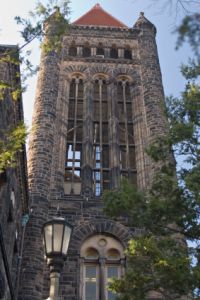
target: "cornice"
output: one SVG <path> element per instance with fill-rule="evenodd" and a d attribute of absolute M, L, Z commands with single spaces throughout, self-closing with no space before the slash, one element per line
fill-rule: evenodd
<path fill-rule="evenodd" d="M 140 65 L 141 63 L 139 59 L 138 58 L 130 59 L 124 59 L 120 58 L 116 59 L 110 58 L 99 58 L 94 56 L 94 57 L 83 58 L 81 57 L 74 57 L 66 55 L 63 59 L 64 61 L 75 62 L 93 63 L 114 64 L 117 66 L 122 65 L 132 65 L 130 66 L 136 65 Z"/>
<path fill-rule="evenodd" d="M 114 33 L 113 32 L 121 34 L 124 33 L 132 35 L 138 36 L 139 32 L 140 34 L 140 29 L 136 28 L 131 28 L 115 27 L 103 26 L 85 25 L 70 25 L 70 30 L 69 28 L 70 33 L 72 32 L 76 32 L 81 31 L 79 32 L 85 31 L 88 33 L 91 31 L 110 33 Z"/>

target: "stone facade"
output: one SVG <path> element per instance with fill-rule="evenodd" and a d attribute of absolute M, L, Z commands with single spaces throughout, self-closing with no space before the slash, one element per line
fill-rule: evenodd
<path fill-rule="evenodd" d="M 59 293 L 62 300 L 85 300 L 81 284 L 82 272 L 81 246 L 90 236 L 99 235 L 112 236 L 125 247 L 130 237 L 139 234 L 139 229 L 131 229 L 127 227 L 125 218 L 116 222 L 107 218 L 103 213 L 102 190 L 108 182 L 109 187 L 115 189 L 119 187 L 119 176 L 124 174 L 133 179 L 139 189 L 148 188 L 153 174 L 155 170 L 155 166 L 145 153 L 146 146 L 159 136 L 166 132 L 166 122 L 163 112 L 163 88 L 155 38 L 156 28 L 141 14 L 133 28 L 127 28 L 72 25 L 63 40 L 62 54 L 52 52 L 47 55 L 42 53 L 33 119 L 34 130 L 30 139 L 28 164 L 29 184 L 32 211 L 25 236 L 19 300 L 33 300 L 46 299 L 49 294 L 49 272 L 44 259 L 41 231 L 44 222 L 53 217 L 58 209 L 60 215 L 66 218 L 74 227 L 67 258 L 61 276 Z M 118 106 L 122 105 L 122 115 L 128 116 L 121 121 Z M 98 102 L 97 115 L 99 119 L 95 121 L 95 102 Z M 104 120 L 104 111 L 103 104 L 106 105 L 107 116 Z M 102 157 L 102 152 L 108 148 L 107 155 Z M 105 160 L 109 162 L 108 168 L 103 165 Z M 94 97 L 96 85 L 98 101 Z M 84 55 L 85 47 L 89 50 L 88 55 Z M 94 133 L 99 131 L 99 141 Z M 107 299 L 104 294 L 101 300 Z M 111 51 L 114 47 L 118 52 Z M 76 106 L 71 106 L 73 100 Z M 123 135 L 122 142 L 119 134 Z M 103 97 L 103 88 L 106 92 Z M 108 179 L 103 178 L 108 175 Z"/>
<path fill-rule="evenodd" d="M 12 168 L 7 168 L 4 173 L 0 173 L 0 218 L 1 232 L 0 271 L 0 299 L 11 299 L 8 278 L 8 274 L 6 277 L 6 268 L 10 269 L 11 283 L 13 287 L 13 291 L 17 293 L 18 285 L 18 281 L 20 270 L 21 259 L 23 239 L 23 232 L 24 228 L 22 224 L 23 215 L 27 214 L 28 210 L 27 172 L 26 169 L 26 158 L 25 147 L 21 152 L 17 154 L 16 162 L 16 166 Z M 16 102 L 12 98 L 11 91 L 9 88 L 4 90 L 4 98 L 0 103 L 0 139 L 3 140 L 6 131 L 14 127 L 23 121 L 22 99 L 20 97 Z M 6 62 L 0 62 L 0 81 L 12 85 L 20 84 L 19 79 L 16 75 L 19 71 L 19 66 Z M 1 58 L 6 56 L 6 54 L 11 52 L 17 54 L 18 50 L 16 46 L 6 46 L 0 45 L 0 54 Z M 5 257 L 3 257 L 3 248 L 5 249 L 7 261 L 5 263 Z"/>

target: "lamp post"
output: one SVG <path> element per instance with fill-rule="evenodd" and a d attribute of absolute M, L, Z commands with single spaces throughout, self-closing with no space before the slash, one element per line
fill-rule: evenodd
<path fill-rule="evenodd" d="M 68 223 L 67 223 L 65 219 L 61 217 L 57 217 L 49 221 L 44 224 L 43 229 L 43 234 L 45 250 L 45 254 L 47 259 L 47 263 L 50 268 L 50 300 L 58 300 L 59 282 L 60 274 L 62 270 L 65 259 L 66 259 L 69 243 L 72 230 L 72 226 Z"/>

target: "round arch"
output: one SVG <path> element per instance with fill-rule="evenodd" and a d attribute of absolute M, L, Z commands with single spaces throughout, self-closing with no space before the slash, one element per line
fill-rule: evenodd
<path fill-rule="evenodd" d="M 96 234 L 103 234 L 112 236 L 112 237 L 121 242 L 124 248 L 126 248 L 128 244 L 128 240 L 129 241 L 133 235 L 133 233 L 130 229 L 119 223 L 111 220 L 105 219 L 98 221 L 95 219 L 93 219 L 89 221 L 74 228 L 73 233 L 72 240 L 73 244 L 76 249 L 81 249 L 81 246 L 86 239 Z"/>

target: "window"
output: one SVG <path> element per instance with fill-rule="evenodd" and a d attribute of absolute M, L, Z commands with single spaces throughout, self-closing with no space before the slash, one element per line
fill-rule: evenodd
<path fill-rule="evenodd" d="M 93 126 L 93 191 L 95 196 L 101 196 L 103 189 L 108 189 L 110 184 L 109 177 L 109 151 L 108 134 L 109 130 L 108 125 L 108 105 L 107 86 L 105 78 L 104 79 L 102 75 L 97 77 L 99 78 L 94 81 L 93 104 L 93 121 L 94 119 Z"/>
<path fill-rule="evenodd" d="M 136 172 L 135 155 L 134 132 L 132 113 L 133 108 L 132 106 L 132 102 L 130 86 L 129 79 L 124 76 L 118 81 L 117 88 L 117 104 L 118 112 L 117 112 L 119 124 L 119 147 L 120 151 L 119 154 L 120 166 L 121 176 L 128 178 L 131 182 L 135 181 L 135 176 L 133 176 Z"/>
<path fill-rule="evenodd" d="M 128 48 L 127 47 L 124 51 L 124 58 L 127 59 L 132 59 L 132 54 L 130 49 Z"/>
<path fill-rule="evenodd" d="M 117 59 L 118 57 L 118 51 L 116 47 L 112 47 L 110 51 L 110 57 L 113 58 Z"/>
<path fill-rule="evenodd" d="M 73 46 L 70 46 L 69 51 L 69 55 L 72 56 L 76 56 L 77 54 L 77 47 L 75 45 L 71 45 Z"/>
<path fill-rule="evenodd" d="M 85 300 L 91 300 L 98 299 L 98 293 L 97 284 L 98 278 L 97 267 L 95 266 L 86 265 L 84 269 L 85 273 L 84 275 L 85 279 Z"/>
<path fill-rule="evenodd" d="M 104 56 L 104 49 L 102 45 L 100 43 L 96 50 L 96 55 Z"/>
<path fill-rule="evenodd" d="M 83 57 L 90 57 L 91 55 L 91 48 L 90 50 L 89 46 L 84 46 L 83 49 Z"/>
<path fill-rule="evenodd" d="M 81 194 L 81 177 L 82 155 L 82 138 L 83 116 L 83 81 L 78 74 L 76 77 L 72 79 L 70 86 L 69 102 L 68 117 L 67 144 L 66 152 L 65 171 L 65 181 L 64 186 L 65 194 Z"/>
<path fill-rule="evenodd" d="M 111 236 L 97 235 L 87 239 L 84 243 L 81 248 L 82 265 L 81 280 L 82 284 L 80 292 L 83 300 L 98 300 L 102 298 L 106 300 L 115 300 L 118 296 L 108 290 L 109 285 L 113 278 L 119 278 L 123 275 L 124 265 L 125 259 L 123 245 Z"/>
<path fill-rule="evenodd" d="M 106 268 L 106 279 L 107 287 L 109 287 L 109 285 L 112 281 L 113 278 L 119 278 L 119 267 L 114 265 L 108 265 Z M 106 299 L 109 300 L 115 300 L 116 298 L 116 294 L 112 293 L 111 291 L 107 290 L 106 297 L 107 295 Z"/>

